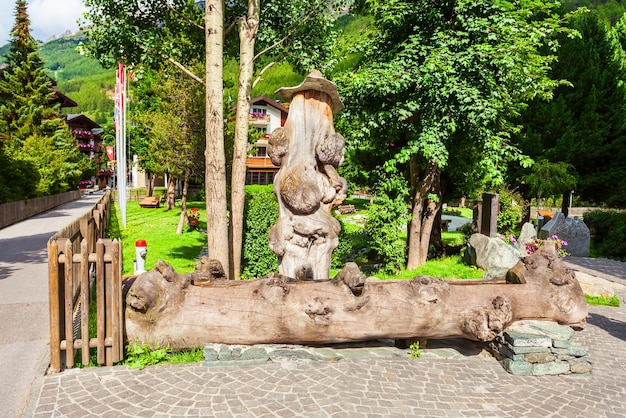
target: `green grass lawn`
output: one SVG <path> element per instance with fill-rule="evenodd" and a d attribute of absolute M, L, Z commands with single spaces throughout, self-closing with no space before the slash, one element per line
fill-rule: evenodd
<path fill-rule="evenodd" d="M 414 270 L 403 270 L 397 275 L 374 274 L 374 277 L 384 280 L 409 280 L 417 276 L 423 275 L 427 276 L 454 279 L 479 279 L 483 277 L 484 271 L 473 266 L 469 266 L 463 263 L 460 255 L 450 256 L 432 260 L 428 260 L 425 265 Z"/>
<path fill-rule="evenodd" d="M 127 206 L 127 227 L 123 230 L 121 215 L 117 202 L 113 203 L 108 233 L 108 238 L 121 238 L 123 245 L 123 275 L 134 275 L 135 242 L 143 238 L 147 243 L 146 270 L 152 269 L 157 260 L 161 259 L 172 265 L 178 273 L 188 273 L 193 271 L 196 260 L 207 241 L 205 233 L 200 232 L 206 230 L 205 202 L 187 202 L 188 209 L 192 207 L 199 209 L 201 222 L 198 228 L 189 230 L 185 224 L 182 235 L 175 234 L 180 214 L 180 207 L 167 211 L 163 208 L 148 209 L 140 207 L 137 201 L 128 201 Z"/>

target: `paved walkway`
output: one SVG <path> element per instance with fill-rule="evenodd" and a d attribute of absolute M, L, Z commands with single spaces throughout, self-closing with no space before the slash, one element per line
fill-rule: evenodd
<path fill-rule="evenodd" d="M 49 316 L 46 245 L 49 238 L 77 217 L 89 210 L 102 195 L 94 194 L 69 203 L 16 224 L 0 229 L 0 409 L 2 417 L 21 417 L 26 408 L 33 383 L 36 379 L 44 374 L 49 362 Z"/>

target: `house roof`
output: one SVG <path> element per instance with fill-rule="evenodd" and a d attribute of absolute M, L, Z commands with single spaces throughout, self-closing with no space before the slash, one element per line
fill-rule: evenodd
<path fill-rule="evenodd" d="M 67 124 L 72 128 L 77 127 L 93 130 L 94 129 L 101 128 L 101 126 L 83 114 L 67 114 L 66 117 Z"/>
<path fill-rule="evenodd" d="M 282 104 L 264 95 L 261 95 L 251 99 L 251 105 L 259 104 L 262 105 L 268 105 L 273 107 L 281 111 L 281 112 L 288 113 L 288 109 Z"/>
<path fill-rule="evenodd" d="M 62 93 L 58 90 L 54 88 L 49 89 L 53 92 L 52 99 L 51 97 L 50 103 L 59 103 L 62 108 L 69 107 L 74 107 L 78 106 L 78 104 L 67 96 Z"/>

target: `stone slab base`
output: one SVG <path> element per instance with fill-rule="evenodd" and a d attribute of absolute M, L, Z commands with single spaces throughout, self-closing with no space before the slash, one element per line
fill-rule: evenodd
<path fill-rule="evenodd" d="M 524 320 L 516 322 L 510 326 L 490 344 L 490 349 L 509 373 L 516 375 L 560 375 L 573 374 L 582 375 L 590 373 L 592 365 L 585 359 L 588 351 L 574 342 L 574 331 L 570 327 L 547 321 Z"/>
<path fill-rule="evenodd" d="M 270 362 L 315 362 L 338 361 L 351 359 L 376 357 L 381 358 L 408 358 L 407 350 L 401 350 L 393 346 L 393 342 L 384 341 L 370 344 L 365 343 L 315 347 L 309 346 L 279 344 L 257 345 L 242 345 L 208 344 L 204 346 L 204 360 L 203 365 L 208 366 L 255 365 Z"/>

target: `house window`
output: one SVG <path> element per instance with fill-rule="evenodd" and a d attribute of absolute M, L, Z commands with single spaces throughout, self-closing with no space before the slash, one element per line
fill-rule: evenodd
<path fill-rule="evenodd" d="M 246 173 L 246 184 L 251 185 L 264 185 L 273 184 L 275 176 L 275 171 L 250 171 Z"/>
<path fill-rule="evenodd" d="M 258 107 L 253 107 L 252 109 L 252 113 L 255 114 L 264 115 L 267 113 L 267 109 Z"/>
<path fill-rule="evenodd" d="M 255 157 L 267 157 L 267 148 L 264 146 L 258 146 L 256 150 Z"/>

